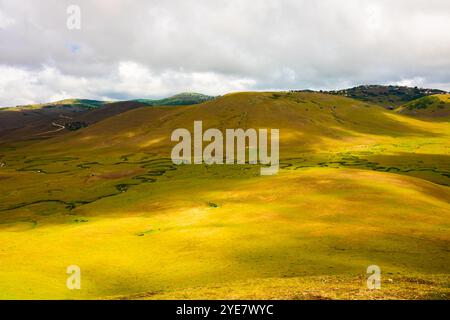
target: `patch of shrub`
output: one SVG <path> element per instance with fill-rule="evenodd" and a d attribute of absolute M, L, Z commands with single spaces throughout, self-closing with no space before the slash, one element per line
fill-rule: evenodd
<path fill-rule="evenodd" d="M 78 121 L 74 122 L 67 123 L 64 125 L 66 129 L 70 130 L 71 131 L 75 131 L 88 126 L 89 125 L 85 122 L 81 122 Z"/>

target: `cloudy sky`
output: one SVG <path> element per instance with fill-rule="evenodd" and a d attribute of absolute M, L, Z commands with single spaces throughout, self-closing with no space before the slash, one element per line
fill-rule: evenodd
<path fill-rule="evenodd" d="M 52 101 L 72 97 L 99 99 L 120 99 L 164 97 L 179 92 L 192 91 L 215 95 L 237 90 L 329 89 L 343 88 L 360 84 L 401 84 L 450 90 L 450 1 L 446 0 L 291 0 L 169 0 L 163 1 L 127 0 L 0 0 L 0 106 Z M 74 11 L 68 10 L 69 5 L 78 5 L 81 13 L 80 29 L 69 29 L 67 25 L 74 26 Z"/>

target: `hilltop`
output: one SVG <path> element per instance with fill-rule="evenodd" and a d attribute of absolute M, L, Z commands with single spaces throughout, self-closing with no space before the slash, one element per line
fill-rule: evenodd
<path fill-rule="evenodd" d="M 46 103 L 23 105 L 18 105 L 14 107 L 8 107 L 0 108 L 0 111 L 14 111 L 27 110 L 50 109 L 48 108 L 57 109 L 77 108 L 80 110 L 98 108 L 112 103 L 125 102 L 138 102 L 147 105 L 186 105 L 202 103 L 203 102 L 214 99 L 215 97 L 198 93 L 190 92 L 184 92 L 162 99 L 139 99 L 116 101 L 106 101 L 86 99 L 66 99 L 58 101 Z"/>
<path fill-rule="evenodd" d="M 160 99 L 140 99 L 132 100 L 139 102 L 144 103 L 148 105 L 188 105 L 201 103 L 210 100 L 214 99 L 216 97 L 212 96 L 205 95 L 198 93 L 194 93 L 187 92 L 183 93 L 177 94 L 168 98 Z"/>
<path fill-rule="evenodd" d="M 374 85 L 364 85 L 341 90 L 329 91 L 323 91 L 326 93 L 348 97 L 367 102 L 373 103 L 391 109 L 399 106 L 416 99 L 431 95 L 440 94 L 445 94 L 445 91 L 434 89 L 425 89 L 416 87 L 398 86 L 388 85 L 390 86 Z"/>
<path fill-rule="evenodd" d="M 6 111 L 4 110 L 13 111 L 29 110 L 50 109 L 48 108 L 62 109 L 69 108 L 82 110 L 85 109 L 91 109 L 100 107 L 108 103 L 108 101 L 104 101 L 85 99 L 66 99 L 62 100 L 53 102 L 36 104 L 24 105 L 20 105 L 13 107 L 0 108 L 0 111 Z"/>
<path fill-rule="evenodd" d="M 441 94 L 437 95 L 428 96 L 415 100 L 403 105 L 396 110 L 399 113 L 423 118 L 446 119 L 450 118 L 450 94 Z"/>

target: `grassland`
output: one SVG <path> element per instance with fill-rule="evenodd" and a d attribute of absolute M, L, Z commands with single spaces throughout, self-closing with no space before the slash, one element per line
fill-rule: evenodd
<path fill-rule="evenodd" d="M 443 120 L 447 121 L 450 116 L 450 94 L 441 94 L 437 95 L 434 95 L 421 98 L 408 103 L 398 108 L 397 112 L 404 114 L 411 115 L 418 117 L 427 118 L 433 118 L 436 120 Z"/>
<path fill-rule="evenodd" d="M 417 118 L 344 97 L 313 93 L 269 93 L 230 94 L 199 105 L 168 107 L 142 107 L 111 117 L 86 128 L 44 141 L 26 141 L 0 144 L 0 227 L 0 298 L 13 299 L 150 299 L 185 298 L 373 299 L 448 299 L 450 294 L 450 231 L 450 124 L 444 119 Z M 192 128 L 193 120 L 203 120 L 204 128 L 280 128 L 281 171 L 275 176 L 260 176 L 258 165 L 173 165 L 169 157 L 171 148 L 170 133 L 175 128 Z M 366 267 L 373 264 L 380 265 L 382 272 L 382 288 L 373 292 L 365 287 Z M 79 265 L 82 271 L 82 290 L 66 289 L 66 266 Z"/>

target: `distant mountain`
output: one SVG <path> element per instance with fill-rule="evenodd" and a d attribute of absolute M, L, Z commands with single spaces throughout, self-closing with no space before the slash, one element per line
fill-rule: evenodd
<path fill-rule="evenodd" d="M 196 93 L 181 93 L 168 98 L 156 100 L 144 99 L 139 99 L 128 101 L 121 101 L 115 102 L 84 99 L 67 99 L 55 102 L 27 105 L 21 105 L 14 107 L 0 108 L 0 143 L 6 141 L 30 140 L 48 138 L 84 128 L 109 117 L 140 107 L 162 105 L 187 105 L 196 104 L 213 99 L 213 97 Z"/>
<path fill-rule="evenodd" d="M 164 99 L 139 99 L 115 102 L 84 99 L 68 99 L 55 102 L 5 108 L 0 109 L 0 143 L 10 141 L 31 140 L 49 138 L 72 131 L 82 129 L 103 120 L 137 108 L 152 106 L 171 106 L 192 105 L 210 101 L 216 97 L 195 93 L 181 93 Z M 441 118 L 445 119 L 450 116 L 450 106 L 449 95 L 440 90 L 415 88 L 395 86 L 386 86 L 370 85 L 335 91 L 321 92 L 332 101 L 337 96 L 350 98 L 394 110 L 399 113 L 412 116 L 430 118 Z M 287 93 L 274 93 L 270 98 L 276 100 Z M 315 98 L 317 93 L 310 90 L 301 90 L 304 95 L 312 94 Z M 289 92 L 286 97 L 290 97 Z"/>
<path fill-rule="evenodd" d="M 48 108 L 73 109 L 90 109 L 99 108 L 108 104 L 120 102 L 127 102 L 132 101 L 147 105 L 186 105 L 197 104 L 214 99 L 215 97 L 198 93 L 190 92 L 185 92 L 161 99 L 137 99 L 122 101 L 105 101 L 86 99 L 66 99 L 54 102 L 25 105 L 18 105 L 14 107 L 8 107 L 0 108 L 0 110 L 32 110 Z"/>
<path fill-rule="evenodd" d="M 106 102 L 91 100 L 85 100 L 71 99 L 52 103 L 6 108 L 0 109 L 0 143 L 6 141 L 30 140 L 48 138 L 65 133 L 83 128 L 109 117 L 137 108 L 145 106 L 145 104 L 131 101 L 123 102 Z"/>
<path fill-rule="evenodd" d="M 182 93 L 175 95 L 168 98 L 160 99 L 139 99 L 131 100 L 143 103 L 149 105 L 189 105 L 196 104 L 208 101 L 213 99 L 216 97 L 212 96 L 205 95 L 198 93 Z"/>
<path fill-rule="evenodd" d="M 48 108 L 58 108 L 62 109 L 66 108 L 77 109 L 77 108 L 81 109 L 89 109 L 98 108 L 110 102 L 108 101 L 104 101 L 84 99 L 66 99 L 54 102 L 37 104 L 25 105 L 19 105 L 15 107 L 4 108 L 0 110 L 32 110 Z"/>
<path fill-rule="evenodd" d="M 445 94 L 445 91 L 434 89 L 425 89 L 416 87 L 396 86 L 368 85 L 362 85 L 357 87 L 334 91 L 325 91 L 325 93 L 349 97 L 366 102 L 377 104 L 389 109 L 393 109 L 411 101 L 427 96 L 438 94 Z"/>

